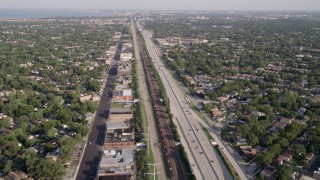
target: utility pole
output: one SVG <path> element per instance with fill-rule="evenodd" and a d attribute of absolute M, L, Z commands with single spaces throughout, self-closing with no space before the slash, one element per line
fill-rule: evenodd
<path fill-rule="evenodd" d="M 147 144 L 147 148 L 148 156 L 150 155 L 150 146 L 149 148 L 150 142 L 149 131 L 149 127 L 144 127 L 144 129 L 147 129 L 147 133 L 141 133 L 149 137 L 143 139 L 141 140 L 146 140 Z"/>
<path fill-rule="evenodd" d="M 158 163 L 156 164 L 148 164 L 149 166 L 153 166 L 154 168 L 153 169 L 153 173 L 144 173 L 144 177 L 146 175 L 153 175 L 153 180 L 157 179 L 156 178 L 156 175 L 162 172 L 157 172 L 156 174 L 156 166 L 162 163 Z"/>

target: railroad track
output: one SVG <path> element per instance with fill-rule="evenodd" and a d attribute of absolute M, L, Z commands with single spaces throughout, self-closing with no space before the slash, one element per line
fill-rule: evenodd
<path fill-rule="evenodd" d="M 169 117 L 169 114 L 167 113 L 163 104 L 159 99 L 160 95 L 157 89 L 157 83 L 155 77 L 155 75 L 152 70 L 150 60 L 149 62 L 148 57 L 145 52 L 140 37 L 138 39 L 138 46 L 140 46 L 141 51 L 140 53 L 143 64 L 144 71 L 146 72 L 146 80 L 148 84 L 150 96 L 151 96 L 153 108 L 156 116 L 160 139 L 160 141 L 164 157 L 164 161 L 163 161 L 166 165 L 167 172 L 170 179 L 176 180 L 181 179 L 186 179 L 186 176 L 180 163 L 178 163 L 178 153 L 175 147 L 174 135 L 170 125 L 172 123 Z"/>

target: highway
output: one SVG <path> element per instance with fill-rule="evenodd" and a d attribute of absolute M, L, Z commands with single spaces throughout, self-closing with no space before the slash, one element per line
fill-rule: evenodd
<path fill-rule="evenodd" d="M 210 134 L 212 135 L 214 139 L 222 150 L 224 154 L 228 159 L 237 172 L 240 178 L 243 179 L 249 179 L 247 175 L 241 167 L 234 154 L 234 152 L 230 147 L 226 147 L 226 145 L 216 133 L 214 129 L 210 127 L 205 123 L 203 121 L 190 107 L 188 104 L 185 104 L 184 109 L 189 112 L 189 113 L 194 121 L 194 125 L 198 125 L 198 123 L 201 123 L 205 128 L 209 129 Z M 181 91 L 177 84 L 175 83 L 173 78 L 170 73 L 165 67 L 165 66 L 161 60 L 160 61 L 161 54 L 150 38 L 152 34 L 150 32 L 144 31 L 143 35 L 144 35 L 145 39 L 148 43 L 148 51 L 152 53 L 151 55 L 157 64 L 162 73 L 159 74 L 165 73 L 166 74 L 166 78 L 164 78 L 171 82 L 172 89 L 177 97 L 179 97 L 179 98 L 182 103 L 187 101 L 184 100 L 191 99 L 195 99 L 189 93 L 185 94 L 185 93 Z M 190 161 L 190 156 L 188 153 L 188 155 Z M 139 28 L 143 28 L 140 26 L 139 24 Z"/>
<path fill-rule="evenodd" d="M 160 58 L 160 53 L 156 52 L 156 48 L 151 39 L 151 33 L 144 31 L 138 22 L 138 28 L 142 33 L 147 46 L 148 51 L 153 60 L 157 70 L 162 80 L 169 98 L 170 100 L 170 105 L 172 113 L 174 116 L 174 122 L 177 126 L 178 132 L 179 132 L 182 145 L 184 146 L 187 153 L 192 170 L 197 179 L 232 179 L 232 177 L 226 166 L 224 164 L 222 160 L 217 154 L 205 134 L 202 130 L 197 120 L 191 112 L 192 111 L 186 101 L 184 96 L 177 86 L 169 72 L 165 67 L 163 63 Z"/>
<path fill-rule="evenodd" d="M 147 118 L 149 131 L 145 133 L 147 133 L 146 138 L 149 138 L 150 143 L 149 143 L 152 151 L 155 162 L 155 164 L 159 164 L 156 167 L 158 179 L 163 180 L 167 179 L 166 178 L 164 167 L 164 165 L 162 162 L 162 157 L 160 149 L 158 145 L 159 144 L 157 134 L 156 126 L 155 122 L 154 115 L 151 108 L 152 108 L 151 102 L 149 96 L 150 96 L 148 90 L 147 84 L 145 78 L 146 76 L 142 66 L 142 62 L 139 51 L 140 52 L 141 51 L 138 45 L 136 30 L 134 27 L 134 23 L 132 18 L 131 20 L 131 30 L 133 38 L 133 42 L 135 55 L 136 60 L 137 76 L 139 87 L 139 92 L 142 103 L 143 103 Z"/>
<path fill-rule="evenodd" d="M 76 180 L 95 180 L 97 175 L 97 169 L 101 158 L 101 154 L 102 148 L 104 144 L 105 134 L 105 128 L 106 120 L 108 116 L 111 103 L 113 89 L 114 89 L 113 85 L 116 80 L 117 70 L 117 62 L 120 58 L 122 47 L 123 33 L 118 43 L 117 49 L 114 57 L 114 61 L 112 65 L 109 70 L 108 74 L 109 74 L 103 91 L 101 95 L 100 103 L 99 104 L 94 121 L 92 123 L 92 128 L 90 133 L 88 137 L 87 143 L 81 160 L 79 169 L 77 173 Z"/>

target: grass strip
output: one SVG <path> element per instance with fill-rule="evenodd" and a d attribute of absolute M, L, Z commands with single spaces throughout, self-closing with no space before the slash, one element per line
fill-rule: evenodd
<path fill-rule="evenodd" d="M 200 123 L 198 124 L 202 127 L 201 128 L 204 132 L 208 138 L 209 140 L 213 140 L 213 138 L 208 129 L 205 127 Z"/>
<path fill-rule="evenodd" d="M 224 154 L 219 147 L 215 147 L 215 149 L 219 155 L 226 166 L 231 174 L 234 180 L 241 180 L 241 179 L 234 168 L 230 162 Z"/>

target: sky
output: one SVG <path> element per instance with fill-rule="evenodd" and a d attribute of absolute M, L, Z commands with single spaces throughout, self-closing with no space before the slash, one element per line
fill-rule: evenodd
<path fill-rule="evenodd" d="M 37 8 L 46 9 L 113 9 L 140 9 L 167 10 L 300 10 L 298 11 L 311 10 L 320 11 L 320 0 L 0 0 L 0 8 L 24 8 L 28 9 L 31 8 L 39 9 Z"/>

